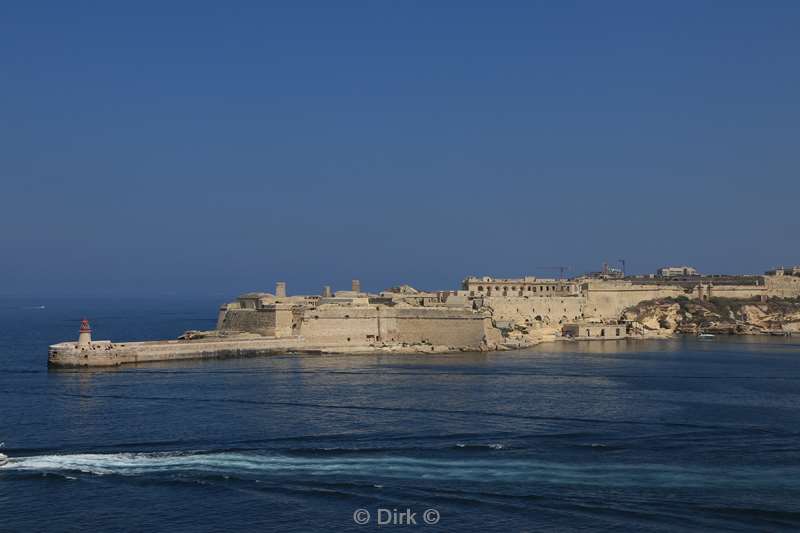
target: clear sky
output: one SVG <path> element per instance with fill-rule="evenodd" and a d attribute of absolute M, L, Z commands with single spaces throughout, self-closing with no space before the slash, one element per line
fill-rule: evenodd
<path fill-rule="evenodd" d="M 318 292 L 323 284 L 345 289 L 354 276 L 370 291 L 405 282 L 423 288 L 454 288 L 465 275 L 555 275 L 539 267 L 567 265 L 577 274 L 624 257 L 632 272 L 649 272 L 665 264 L 692 264 L 704 272 L 759 272 L 778 264 L 800 263 L 800 146 L 800 2 L 570 2 L 231 2 L 194 0 L 185 2 L 71 2 L 5 1 L 0 12 L 0 294 L 232 295 L 249 290 L 271 290 L 276 279 L 287 280 L 290 292 Z"/>

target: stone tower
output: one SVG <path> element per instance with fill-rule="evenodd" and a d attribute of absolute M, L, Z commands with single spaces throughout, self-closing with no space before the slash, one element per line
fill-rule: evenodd
<path fill-rule="evenodd" d="M 81 323 L 79 332 L 78 345 L 82 347 L 89 346 L 91 343 L 91 329 L 88 320 L 84 318 Z"/>
<path fill-rule="evenodd" d="M 278 298 L 285 298 L 286 296 L 286 283 L 282 281 L 276 282 L 275 295 Z"/>
<path fill-rule="evenodd" d="M 353 279 L 351 283 L 351 290 L 354 292 L 360 293 L 361 289 L 360 280 L 357 279 Z"/>

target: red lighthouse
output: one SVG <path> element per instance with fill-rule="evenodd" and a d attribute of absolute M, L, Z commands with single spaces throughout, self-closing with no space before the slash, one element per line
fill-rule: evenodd
<path fill-rule="evenodd" d="M 87 346 L 91 344 L 91 329 L 88 321 L 85 317 L 81 322 L 79 333 L 78 346 Z"/>

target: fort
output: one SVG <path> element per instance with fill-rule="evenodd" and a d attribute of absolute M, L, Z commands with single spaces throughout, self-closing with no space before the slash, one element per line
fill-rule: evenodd
<path fill-rule="evenodd" d="M 139 362 L 224 357 L 240 357 L 285 353 L 436 353 L 517 349 L 556 339 L 621 339 L 646 335 L 653 330 L 631 318 L 630 310 L 644 302 L 682 299 L 706 302 L 722 299 L 763 303 L 773 299 L 800 298 L 800 267 L 774 269 L 758 276 L 703 276 L 691 267 L 665 267 L 652 276 L 625 276 L 623 272 L 604 265 L 603 271 L 570 279 L 526 277 L 517 278 L 467 277 L 459 289 L 425 292 L 403 285 L 377 293 L 362 292 L 360 281 L 353 279 L 350 290 L 334 291 L 327 285 L 319 295 L 288 295 L 285 282 L 276 282 L 274 293 L 250 292 L 220 306 L 214 331 L 188 331 L 175 340 L 136 342 L 93 341 L 88 320 L 82 322 L 78 342 L 63 342 L 50 346 L 48 361 L 52 366 L 110 366 Z"/>

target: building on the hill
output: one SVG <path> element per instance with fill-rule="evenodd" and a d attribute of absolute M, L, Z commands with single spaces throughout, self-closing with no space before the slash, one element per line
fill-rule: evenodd
<path fill-rule="evenodd" d="M 671 266 L 669 267 L 663 267 L 657 270 L 657 277 L 667 278 L 690 276 L 700 276 L 699 272 L 694 268 L 689 266 Z"/>

